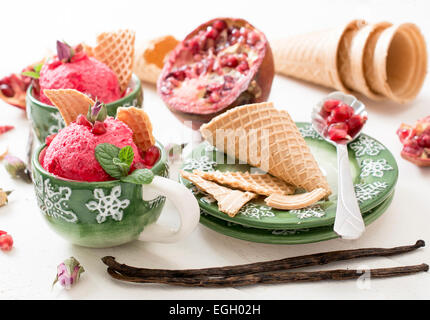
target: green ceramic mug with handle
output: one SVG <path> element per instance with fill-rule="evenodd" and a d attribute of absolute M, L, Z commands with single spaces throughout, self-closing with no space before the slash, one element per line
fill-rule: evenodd
<path fill-rule="evenodd" d="M 41 143 L 45 142 L 46 137 L 52 134 L 59 133 L 57 132 L 66 126 L 60 113 L 56 107 L 41 102 L 32 94 L 33 90 L 32 85 L 27 89 L 26 101 L 27 117 L 29 118 L 36 136 Z M 141 82 L 137 76 L 133 74 L 132 78 L 128 87 L 131 92 L 119 100 L 106 104 L 107 112 L 109 116 L 115 117 L 118 107 L 128 107 L 132 106 L 137 107 L 141 107 L 143 103 L 143 94 Z"/>
<path fill-rule="evenodd" d="M 197 201 L 191 192 L 181 184 L 167 178 L 168 170 L 165 151 L 161 144 L 157 143 L 160 153 L 160 158 L 151 170 L 155 174 L 152 183 L 145 185 L 141 185 L 124 182 L 118 180 L 98 182 L 86 182 L 63 179 L 48 172 L 39 164 L 46 145 L 40 145 L 32 157 L 33 179 L 38 206 L 49 226 L 62 237 L 74 244 L 89 247 L 99 248 L 117 246 L 135 240 L 159 242 L 175 242 L 182 239 L 192 232 L 199 222 L 200 210 Z M 157 223 L 165 203 L 166 197 L 173 203 L 177 210 L 181 223 L 179 228 L 175 230 Z"/>

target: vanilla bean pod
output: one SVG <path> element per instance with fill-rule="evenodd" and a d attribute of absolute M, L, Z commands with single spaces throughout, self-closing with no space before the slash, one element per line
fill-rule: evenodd
<path fill-rule="evenodd" d="M 363 274 L 364 270 L 346 270 L 342 269 L 325 271 L 303 272 L 292 272 L 288 271 L 267 273 L 269 272 L 221 277 L 212 277 L 204 276 L 179 278 L 167 277 L 132 277 L 118 273 L 117 271 L 109 267 L 107 271 L 114 278 L 118 280 L 137 283 L 152 283 L 165 284 L 190 287 L 235 287 L 259 284 L 276 284 L 287 283 L 312 282 L 330 280 L 350 280 L 360 278 Z M 366 274 L 371 279 L 404 276 L 421 272 L 428 271 L 429 267 L 426 263 L 419 265 L 398 267 L 365 270 Z"/>
<path fill-rule="evenodd" d="M 108 267 L 125 275 L 139 277 L 182 277 L 205 276 L 223 276 L 269 272 L 326 264 L 333 262 L 353 259 L 366 257 L 389 256 L 410 252 L 426 245 L 423 240 L 418 240 L 414 245 L 389 248 L 368 248 L 349 250 L 327 252 L 302 256 L 294 257 L 271 261 L 232 266 L 198 269 L 172 270 L 137 268 L 116 262 L 115 258 L 110 256 L 103 257 L 102 260 Z"/>

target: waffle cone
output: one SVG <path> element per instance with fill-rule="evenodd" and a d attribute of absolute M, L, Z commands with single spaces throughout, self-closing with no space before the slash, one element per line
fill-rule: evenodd
<path fill-rule="evenodd" d="M 275 71 L 281 74 L 339 90 L 344 91 L 348 91 L 341 78 L 339 71 L 339 63 L 338 54 L 343 37 L 348 30 L 360 28 L 358 27 L 365 22 L 361 20 L 355 20 L 343 26 L 322 31 L 293 36 L 285 39 L 274 41 L 271 44 L 274 53 Z"/>
<path fill-rule="evenodd" d="M 72 89 L 46 89 L 43 91 L 47 98 L 58 108 L 60 113 L 63 118 L 66 125 L 68 125 L 72 122 L 75 121 L 79 114 L 87 114 L 89 107 L 94 105 L 94 101 L 86 95 L 76 90 Z"/>
<path fill-rule="evenodd" d="M 117 32 L 105 32 L 97 36 L 97 44 L 93 51 L 95 58 L 100 61 L 106 64 L 109 68 L 113 70 L 117 76 L 120 85 L 121 91 L 124 91 L 127 87 L 131 79 L 133 70 L 134 55 L 135 47 L 134 49 L 135 36 L 135 32 L 130 30 L 120 30 Z"/>
<path fill-rule="evenodd" d="M 257 196 L 256 194 L 249 192 L 245 192 L 237 190 L 233 190 L 227 187 L 221 186 L 214 182 L 208 181 L 204 179 L 198 175 L 185 171 L 181 171 L 181 176 L 186 179 L 193 183 L 196 187 L 214 197 L 217 201 L 219 210 L 229 215 L 230 217 L 234 217 L 245 204 Z"/>
<path fill-rule="evenodd" d="M 403 103 L 410 101 L 415 98 L 423 85 L 427 69 L 427 54 L 425 40 L 419 29 L 416 25 L 409 23 L 393 25 L 383 29 L 374 34 L 370 44 L 374 47 L 368 49 L 371 53 L 367 54 L 365 62 L 365 72 L 366 80 L 371 90 L 377 94 L 384 96 L 396 102 Z"/>
<path fill-rule="evenodd" d="M 327 195 L 331 192 L 328 184 L 310 150 L 295 124 L 287 112 L 275 109 L 272 103 L 258 103 L 234 108 L 216 117 L 206 124 L 202 126 L 200 130 L 204 139 L 208 141 L 227 154 L 251 165 L 262 169 L 286 182 L 309 191 L 319 188 L 327 189 Z"/>
<path fill-rule="evenodd" d="M 326 196 L 326 190 L 321 188 L 317 188 L 310 192 L 292 195 L 288 195 L 274 194 L 271 195 L 265 199 L 266 204 L 271 207 L 283 210 L 290 210 L 301 209 L 309 206 L 315 203 L 320 200 Z"/>
<path fill-rule="evenodd" d="M 175 48 L 179 41 L 172 36 L 169 35 L 157 38 L 143 44 L 136 49 L 136 53 L 134 67 L 134 72 L 142 81 L 154 84 L 156 84 L 164 64 L 164 61 L 168 53 Z"/>
<path fill-rule="evenodd" d="M 141 150 L 145 152 L 152 146 L 155 144 L 155 139 L 152 133 L 152 125 L 150 120 L 148 116 L 144 110 L 139 108 L 131 107 L 121 107 L 117 109 L 117 114 L 116 118 L 121 121 L 125 123 L 133 132 L 133 140 L 137 147 Z"/>

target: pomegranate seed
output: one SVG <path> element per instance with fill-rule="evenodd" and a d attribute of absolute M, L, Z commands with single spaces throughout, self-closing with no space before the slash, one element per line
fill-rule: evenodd
<path fill-rule="evenodd" d="M 232 68 L 235 68 L 238 64 L 239 63 L 238 60 L 235 56 L 229 56 L 225 62 L 225 66 Z"/>
<path fill-rule="evenodd" d="M 179 70 L 174 71 L 168 75 L 169 76 L 167 77 L 172 76 L 176 79 L 180 81 L 183 81 L 185 79 L 186 75 L 184 70 L 179 69 Z"/>
<path fill-rule="evenodd" d="M 144 165 L 145 165 L 150 168 L 154 166 L 154 165 L 158 160 L 160 156 L 160 152 L 158 148 L 156 146 L 152 146 L 145 152 L 143 160 Z"/>
<path fill-rule="evenodd" d="M 7 232 L 2 230 L 0 230 L 0 236 L 6 234 L 7 234 Z"/>
<path fill-rule="evenodd" d="M 92 128 L 92 125 L 84 115 L 80 114 L 80 116 L 79 114 L 76 120 L 76 124 L 85 126 L 91 128 Z"/>
<path fill-rule="evenodd" d="M 354 112 L 353 108 L 348 105 L 344 104 L 341 104 L 333 109 L 331 113 L 332 120 L 330 121 L 335 122 L 342 122 L 347 120 L 352 117 L 352 116 Z"/>
<path fill-rule="evenodd" d="M 96 135 L 100 135 L 106 133 L 106 129 L 104 123 L 100 121 L 95 121 L 94 125 L 91 132 Z"/>
<path fill-rule="evenodd" d="M 233 28 L 231 32 L 232 37 L 236 37 L 236 38 L 240 36 L 240 30 L 236 28 Z"/>
<path fill-rule="evenodd" d="M 240 72 L 244 72 L 248 70 L 249 70 L 249 66 L 247 61 L 242 61 L 237 68 L 238 71 Z"/>
<path fill-rule="evenodd" d="M 348 126 L 348 134 L 352 137 L 356 135 L 361 129 L 362 128 L 364 123 L 364 119 L 359 115 L 353 115 L 346 123 Z"/>
<path fill-rule="evenodd" d="M 15 93 L 13 89 L 7 84 L 1 84 L 0 87 L 0 89 L 3 95 L 7 97 L 13 97 Z"/>
<path fill-rule="evenodd" d="M 430 134 L 421 134 L 421 135 L 417 137 L 417 144 L 421 147 L 426 148 L 430 148 Z"/>
<path fill-rule="evenodd" d="M 12 249 L 13 245 L 13 239 L 8 233 L 0 235 L 0 249 L 3 251 L 9 251 Z"/>
<path fill-rule="evenodd" d="M 405 145 L 403 149 L 404 152 L 410 154 L 420 157 L 421 156 L 423 152 L 423 148 L 421 148 L 418 144 L 416 140 L 412 140 L 406 144 Z"/>
<path fill-rule="evenodd" d="M 255 45 L 260 39 L 259 35 L 254 31 L 252 31 L 252 32 L 248 34 L 247 41 L 248 44 L 251 45 Z"/>
<path fill-rule="evenodd" d="M 47 136 L 45 140 L 46 145 L 49 146 L 53 140 L 55 138 L 57 134 L 52 134 L 48 136 Z"/>
<path fill-rule="evenodd" d="M 413 129 L 411 128 L 404 128 L 400 127 L 396 132 L 399 137 L 401 143 L 403 144 L 413 136 Z"/>
<path fill-rule="evenodd" d="M 341 101 L 337 100 L 332 100 L 332 99 L 330 100 L 326 100 L 323 105 L 323 110 L 328 113 L 331 113 L 332 110 L 341 104 Z"/>
<path fill-rule="evenodd" d="M 219 34 L 218 30 L 209 26 L 207 29 L 206 37 L 210 39 L 211 39 L 215 40 L 218 36 Z"/>
<path fill-rule="evenodd" d="M 195 55 L 199 53 L 200 49 L 200 44 L 199 44 L 197 39 L 195 38 L 191 40 L 189 44 L 190 48 L 192 54 Z"/>
<path fill-rule="evenodd" d="M 213 28 L 219 31 L 221 31 L 227 28 L 227 25 L 225 21 L 221 20 L 215 20 L 213 23 Z"/>
<path fill-rule="evenodd" d="M 249 30 L 244 27 L 241 27 L 239 31 L 240 34 L 245 37 L 248 35 Z"/>
<path fill-rule="evenodd" d="M 343 140 L 347 138 L 348 136 L 348 126 L 344 123 L 336 123 L 331 125 L 330 125 L 328 129 L 328 133 L 331 140 L 336 141 Z"/>

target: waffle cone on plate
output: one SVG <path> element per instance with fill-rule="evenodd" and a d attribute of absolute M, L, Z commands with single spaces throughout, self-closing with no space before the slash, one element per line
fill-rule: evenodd
<path fill-rule="evenodd" d="M 181 171 L 181 176 L 186 179 L 193 183 L 196 187 L 214 197 L 217 201 L 219 210 L 227 214 L 231 217 L 234 217 L 245 204 L 258 195 L 247 191 L 234 190 L 223 186 L 221 186 L 214 182 L 206 180 L 196 174 L 185 171 Z"/>
<path fill-rule="evenodd" d="M 227 154 L 251 165 L 257 167 L 290 184 L 311 191 L 317 188 L 324 188 L 329 196 L 331 191 L 327 181 L 320 169 L 310 150 L 295 124 L 287 112 L 275 109 L 272 103 L 258 103 L 234 108 L 214 118 L 208 123 L 202 126 L 200 130 L 204 139 L 213 144 L 218 150 L 222 150 Z"/>
<path fill-rule="evenodd" d="M 417 26 L 410 23 L 395 25 L 385 22 L 369 24 L 362 20 L 354 20 L 337 28 L 295 36 L 273 42 L 272 46 L 274 54 L 276 72 L 289 76 L 346 92 L 353 91 L 359 92 L 372 99 L 378 100 L 387 98 L 396 102 L 403 103 L 410 101 L 419 93 L 425 78 L 427 66 L 427 55 L 425 41 Z"/>
<path fill-rule="evenodd" d="M 143 44 L 136 49 L 136 53 L 134 67 L 134 72 L 142 81 L 154 84 L 156 84 L 164 64 L 164 61 L 169 52 L 173 50 L 179 42 L 179 41 L 170 35 L 160 37 Z"/>
<path fill-rule="evenodd" d="M 124 91 L 127 87 L 131 79 L 133 70 L 134 55 L 135 47 L 134 49 L 135 36 L 135 32 L 130 30 L 120 30 L 117 32 L 104 32 L 97 36 L 97 45 L 93 48 L 94 57 L 98 60 L 106 64 L 109 68 L 113 70 L 117 76 L 120 84 L 121 91 Z"/>
<path fill-rule="evenodd" d="M 76 90 L 72 89 L 45 89 L 44 93 L 53 104 L 53 105 L 57 107 L 60 113 L 63 118 L 66 125 L 68 125 L 72 122 L 75 121 L 79 114 L 87 114 L 89 107 L 94 105 L 94 101 L 86 95 Z"/>
<path fill-rule="evenodd" d="M 152 133 L 152 124 L 148 116 L 144 110 L 139 108 L 131 107 L 121 107 L 117 109 L 117 114 L 116 118 L 121 121 L 125 123 L 133 132 L 133 139 L 138 148 L 145 152 L 152 146 L 155 144 L 155 139 Z"/>

